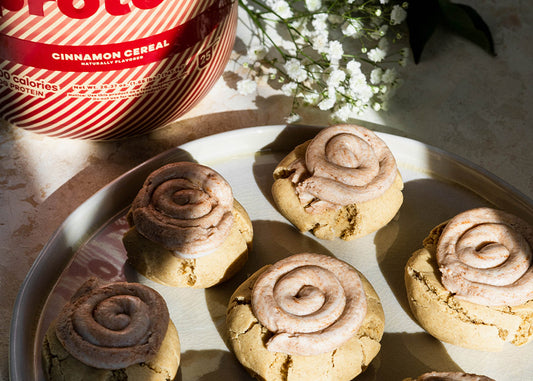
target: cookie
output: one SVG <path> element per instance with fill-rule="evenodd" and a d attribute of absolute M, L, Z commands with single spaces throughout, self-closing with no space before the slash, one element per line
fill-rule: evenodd
<path fill-rule="evenodd" d="M 495 381 L 494 379 L 484 376 L 469 373 L 457 372 L 430 372 L 422 375 L 415 379 L 409 378 L 402 380 L 405 381 Z"/>
<path fill-rule="evenodd" d="M 477 208 L 462 213 L 434 228 L 423 242 L 423 248 L 413 253 L 405 268 L 405 282 L 410 308 L 416 320 L 427 332 L 441 341 L 463 347 L 485 351 L 500 351 L 507 342 L 520 347 L 532 340 L 533 332 L 530 328 L 533 324 L 533 269 L 531 265 L 531 249 L 533 245 L 533 228 L 524 221 L 511 214 L 491 208 Z"/>
<path fill-rule="evenodd" d="M 403 202 L 403 182 L 392 153 L 384 142 L 370 130 L 356 125 L 338 125 L 324 129 L 311 140 L 296 147 L 278 164 L 273 173 L 274 181 L 272 188 L 272 195 L 280 213 L 302 232 L 310 231 L 318 238 L 330 240 L 339 237 L 345 240 L 351 240 L 371 233 L 386 225 L 394 218 Z"/>
<path fill-rule="evenodd" d="M 78 290 L 49 327 L 44 338 L 42 350 L 43 369 L 48 381 L 97 381 L 138 380 L 169 381 L 174 379 L 177 373 L 180 361 L 180 345 L 178 333 L 169 316 L 165 301 L 155 290 L 139 284 L 123 282 L 104 284 L 95 279 L 90 279 Z"/>
<path fill-rule="evenodd" d="M 124 235 L 123 243 L 126 250 L 129 264 L 141 274 L 147 278 L 164 285 L 178 287 L 208 288 L 229 279 L 246 263 L 252 243 L 253 233 L 252 223 L 244 207 L 235 200 L 230 186 L 223 177 L 211 168 L 196 163 L 179 162 L 166 165 L 150 174 L 135 199 L 128 214 L 128 221 L 131 227 Z"/>
<path fill-rule="evenodd" d="M 365 370 L 379 351 L 384 328 L 384 314 L 378 295 L 364 276 L 348 264 L 335 258 L 318 254 L 305 253 L 294 255 L 260 269 L 238 287 L 230 299 L 226 316 L 230 347 L 243 367 L 256 379 L 269 381 L 280 380 L 350 380 Z"/>

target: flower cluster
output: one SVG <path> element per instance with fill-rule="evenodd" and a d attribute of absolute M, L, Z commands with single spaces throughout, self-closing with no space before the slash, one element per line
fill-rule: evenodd
<path fill-rule="evenodd" d="M 268 83 L 293 99 L 292 111 L 287 121 L 294 122 L 300 118 L 297 110 L 307 105 L 330 111 L 333 121 L 344 121 L 353 115 L 361 114 L 370 107 L 377 111 L 386 109 L 388 100 L 400 82 L 397 66 L 405 66 L 408 49 L 399 43 L 403 35 L 402 27 L 407 14 L 407 3 L 392 0 L 240 0 L 240 5 L 246 16 L 242 21 L 249 29 L 253 37 L 243 62 L 248 76 L 237 83 L 238 91 L 245 95 L 255 93 L 258 82 L 266 79 Z"/>

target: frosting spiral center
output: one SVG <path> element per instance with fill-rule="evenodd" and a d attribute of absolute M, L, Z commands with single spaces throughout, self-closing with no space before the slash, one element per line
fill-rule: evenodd
<path fill-rule="evenodd" d="M 216 204 L 200 189 L 195 189 L 195 185 L 190 182 L 191 181 L 177 180 L 170 180 L 160 185 L 154 190 L 153 195 L 154 205 L 155 209 L 163 213 L 172 218 L 185 219 L 190 219 L 202 217 L 210 213 Z"/>
<path fill-rule="evenodd" d="M 273 290 L 274 300 L 284 313 L 283 318 L 275 321 L 268 319 L 267 328 L 287 332 L 314 332 L 325 328 L 337 320 L 343 312 L 345 305 L 344 292 L 341 284 L 331 272 L 316 266 L 303 266 L 288 272 L 275 283 Z"/>
<path fill-rule="evenodd" d="M 337 348 L 356 334 L 366 314 L 366 298 L 359 275 L 355 269 L 346 263 L 335 258 L 317 254 L 303 253 L 286 258 L 272 265 L 257 278 L 252 291 L 252 309 L 259 322 L 275 335 L 266 343 L 268 350 L 299 355 L 313 355 L 328 352 Z"/>
<path fill-rule="evenodd" d="M 121 369 L 137 363 L 145 362 L 158 351 L 168 328 L 170 318 L 165 302 L 161 296 L 154 290 L 139 284 L 120 282 L 102 285 L 91 279 L 91 287 L 86 287 L 82 293 L 76 294 L 60 313 L 56 326 L 56 334 L 59 340 L 71 355 L 87 365 L 102 369 Z"/>
<path fill-rule="evenodd" d="M 351 186 L 364 186 L 374 179 L 379 172 L 379 162 L 372 149 L 369 143 L 356 135 L 345 133 L 340 133 L 330 138 L 324 145 L 324 154 L 314 151 L 315 147 L 308 148 L 306 156 L 306 163 L 312 173 L 316 176 L 333 179 Z"/>
<path fill-rule="evenodd" d="M 461 213 L 448 222 L 439 239 L 437 250 L 437 259 L 442 276 L 442 283 L 450 291 L 456 293 L 457 297 L 484 305 L 519 305 L 533 299 L 533 269 L 532 264 L 533 228 L 524 221 L 515 216 L 505 212 L 489 208 L 478 208 Z"/>
<path fill-rule="evenodd" d="M 307 147 L 304 160 L 298 160 L 292 163 L 288 168 L 294 172 L 291 179 L 296 185 L 296 191 L 301 203 L 306 206 L 306 210 L 312 213 L 320 213 L 325 207 L 335 209 L 341 206 L 367 201 L 379 197 L 391 186 L 397 175 L 397 168 L 395 159 L 385 143 L 371 131 L 363 127 L 352 125 L 339 125 L 324 129 L 317 134 Z"/>
<path fill-rule="evenodd" d="M 119 346 L 128 346 L 137 344 L 143 342 L 146 338 L 150 321 L 149 317 L 150 313 L 147 306 L 137 297 L 129 295 L 121 295 L 107 298 L 99 302 L 95 300 L 94 305 L 87 303 L 82 305 L 74 312 L 72 317 L 74 329 L 89 342 L 95 345 L 109 347 L 119 344 Z M 93 315 L 94 320 L 88 320 L 87 317 Z"/>
<path fill-rule="evenodd" d="M 199 164 L 188 162 L 179 162 L 166 165 L 151 173 L 132 204 L 131 211 L 132 221 L 139 233 L 173 251 L 176 256 L 188 258 L 195 258 L 207 254 L 218 247 L 230 233 L 233 222 L 233 194 L 230 186 L 221 175 L 210 168 Z"/>

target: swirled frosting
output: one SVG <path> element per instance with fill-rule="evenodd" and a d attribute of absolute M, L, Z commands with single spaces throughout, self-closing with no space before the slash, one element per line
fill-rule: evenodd
<path fill-rule="evenodd" d="M 275 263 L 259 276 L 252 289 L 252 311 L 261 324 L 274 334 L 268 341 L 266 345 L 270 351 L 299 355 L 312 355 L 329 352 L 337 348 L 356 334 L 362 323 L 367 311 L 367 303 L 361 280 L 356 270 L 346 263 L 335 258 L 311 253 L 304 253 L 291 256 Z"/>
<path fill-rule="evenodd" d="M 145 361 L 157 353 L 166 334 L 169 323 L 169 313 L 165 302 L 161 295 L 154 290 L 141 284 L 122 282 L 112 283 L 103 285 L 91 278 L 73 297 L 65 306 L 58 316 L 56 327 L 56 335 L 60 342 L 72 356 L 87 365 L 101 369 L 120 369 Z"/>
<path fill-rule="evenodd" d="M 446 289 L 455 294 L 459 298 L 479 304 L 491 306 L 505 305 L 510 306 L 519 305 L 533 299 L 533 268 L 532 263 L 533 227 L 521 219 L 511 214 L 491 208 L 477 208 L 458 214 L 447 223 L 439 239 L 437 246 L 437 260 L 442 277 L 442 282 Z"/>
<path fill-rule="evenodd" d="M 432 373 L 427 373 L 420 376 L 414 381 L 495 381 L 489 377 L 466 373 L 460 372 L 430 372 Z"/>
<path fill-rule="evenodd" d="M 325 208 L 335 208 L 359 202 L 363 202 L 379 197 L 392 185 L 397 175 L 397 168 L 395 160 L 391 152 L 385 143 L 370 130 L 356 125 L 339 125 L 324 129 L 314 137 L 306 149 L 305 160 L 297 160 L 288 167 L 293 173 L 290 180 L 296 184 L 296 190 L 301 203 L 307 205 L 306 209 L 310 212 L 320 212 Z"/>
<path fill-rule="evenodd" d="M 233 194 L 230 186 L 223 177 L 211 168 L 191 162 L 178 162 L 163 166 L 150 174 L 132 204 L 131 211 L 131 218 L 138 232 L 145 237 L 173 251 L 177 257 L 193 258 L 205 255 L 217 248 L 226 238 L 230 233 L 233 222 Z"/>

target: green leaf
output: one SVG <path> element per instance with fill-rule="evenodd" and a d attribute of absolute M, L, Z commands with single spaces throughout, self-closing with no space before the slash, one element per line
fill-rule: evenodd
<path fill-rule="evenodd" d="M 496 55 L 492 36 L 489 28 L 478 13 L 471 7 L 466 5 L 453 3 L 448 0 L 438 0 L 444 23 L 453 31 L 457 34 L 469 40 L 479 46 L 492 55 Z"/>
<path fill-rule="evenodd" d="M 409 32 L 409 41 L 415 63 L 419 63 L 423 49 L 435 30 L 439 23 L 440 17 L 439 5 L 438 0 L 410 0 L 407 17 L 407 24 Z"/>

